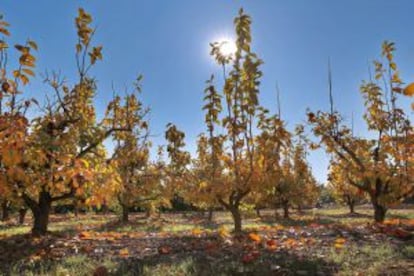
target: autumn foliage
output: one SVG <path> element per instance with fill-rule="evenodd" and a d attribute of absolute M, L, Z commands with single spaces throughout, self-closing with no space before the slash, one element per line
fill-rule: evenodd
<path fill-rule="evenodd" d="M 232 54 L 222 53 L 222 42 L 211 43 L 211 55 L 218 65 L 220 73 L 209 78 L 204 91 L 203 104 L 205 131 L 198 136 L 196 153 L 193 157 L 186 148 L 185 133 L 172 123 L 167 124 L 165 134 L 166 145 L 159 147 L 158 156 L 151 156 L 152 148 L 149 117 L 150 108 L 143 104 L 140 75 L 132 85 L 133 89 L 122 95 L 115 90 L 103 116 L 98 116 L 94 102 L 97 92 L 97 82 L 91 71 L 103 58 L 103 46 L 94 43 L 93 17 L 80 7 L 75 22 L 77 37 L 74 49 L 77 79 L 70 84 L 58 73 L 46 73 L 45 80 L 50 92 L 39 99 L 34 99 L 26 89 L 35 76 L 37 44 L 32 40 L 9 47 L 9 24 L 0 17 L 0 33 L 8 39 L 0 40 L 0 198 L 4 211 L 12 204 L 31 211 L 34 217 L 32 232 L 36 235 L 44 235 L 48 232 L 49 217 L 53 204 L 64 202 L 98 209 L 103 205 L 111 205 L 122 210 L 122 222 L 128 222 L 130 208 L 146 209 L 149 214 L 156 209 L 169 207 L 171 198 L 180 197 L 194 208 L 205 210 L 223 209 L 231 213 L 235 232 L 242 233 L 243 209 L 282 208 L 285 218 L 289 218 L 289 209 L 315 205 L 319 195 L 318 185 L 308 160 L 308 151 L 322 146 L 330 157 L 329 184 L 337 196 L 349 205 L 352 213 L 356 202 L 369 197 L 374 209 L 374 220 L 383 222 L 388 209 L 414 194 L 414 134 L 408 111 L 403 109 L 402 98 L 414 96 L 414 84 L 404 84 L 394 58 L 395 44 L 385 41 L 382 47 L 382 59 L 374 62 L 376 76 L 361 84 L 361 94 L 364 101 L 364 119 L 370 135 L 366 137 L 356 136 L 338 111 L 334 109 L 332 96 L 330 112 L 308 110 L 307 117 L 311 131 L 318 141 L 312 142 L 306 127 L 298 124 L 292 131 L 279 111 L 275 114 L 261 104 L 260 99 L 263 60 L 253 51 L 251 30 L 252 18 L 241 9 L 234 20 L 236 51 Z M 258 257 L 254 250 L 243 257 L 243 262 L 248 263 Z M 252 233 L 247 237 L 257 245 L 264 242 L 259 235 Z M 17 61 L 17 67 L 12 69 L 7 61 L 13 53 Z M 343 248 L 345 241 L 338 239 L 335 243 L 335 248 Z M 129 256 L 129 249 L 120 249 L 119 255 Z M 160 254 L 169 254 L 171 248 L 160 248 Z M 268 248 L 276 247 L 277 243 L 268 239 Z M 109 150 L 103 143 L 109 140 L 113 147 Z M 28 109 L 37 111 L 34 116 L 28 117 Z M 88 238 L 89 233 L 83 233 L 82 239 Z M 295 241 L 289 241 L 290 246 L 295 246 Z"/>

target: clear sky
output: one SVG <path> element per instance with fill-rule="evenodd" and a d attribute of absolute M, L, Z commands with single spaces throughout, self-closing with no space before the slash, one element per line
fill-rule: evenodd
<path fill-rule="evenodd" d="M 410 0 L 282 0 L 256 1 L 196 0 L 103 0 L 73 1 L 41 0 L 31 1 L 1 0 L 0 11 L 11 25 L 12 42 L 24 42 L 28 37 L 39 43 L 38 74 L 47 70 L 60 70 L 69 81 L 75 81 L 75 71 L 74 47 L 76 39 L 74 20 L 79 6 L 92 13 L 98 28 L 95 41 L 104 46 L 104 61 L 98 64 L 91 74 L 98 79 L 98 95 L 96 102 L 101 113 L 112 94 L 112 83 L 121 93 L 140 72 L 144 75 L 143 90 L 143 101 L 152 108 L 151 126 L 155 144 L 164 143 L 163 132 L 167 123 L 172 122 L 185 131 L 188 149 L 194 152 L 196 136 L 205 129 L 201 108 L 205 81 L 213 73 L 219 73 L 219 69 L 209 56 L 209 43 L 224 36 L 233 36 L 233 19 L 241 6 L 252 17 L 253 49 L 264 60 L 261 93 L 261 103 L 274 111 L 275 104 L 275 84 L 277 80 L 281 89 L 282 114 L 291 129 L 296 124 L 305 122 L 306 107 L 315 110 L 328 108 L 327 85 L 327 61 L 329 56 L 332 64 L 335 103 L 339 110 L 350 118 L 352 111 L 355 115 L 355 129 L 358 135 L 366 132 L 362 116 L 362 102 L 359 92 L 361 81 L 368 78 L 368 66 L 370 61 L 379 56 L 382 41 L 386 39 L 397 42 L 397 61 L 405 79 L 414 81 L 414 52 L 413 21 L 414 1 Z M 316 176 L 321 182 L 326 180 L 326 168 L 328 159 L 323 152 L 313 152 L 309 158 Z M 26 92 L 40 98 L 47 90 L 39 77 Z"/>

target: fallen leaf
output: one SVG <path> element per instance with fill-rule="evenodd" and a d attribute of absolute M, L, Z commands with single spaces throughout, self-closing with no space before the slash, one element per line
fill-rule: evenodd
<path fill-rule="evenodd" d="M 125 256 L 123 257 L 128 256 L 129 256 L 129 252 L 128 248 L 124 248 L 120 250 L 119 253 L 120 256 Z"/>
<path fill-rule="evenodd" d="M 169 254 L 171 251 L 171 247 L 167 246 L 162 246 L 158 248 L 158 250 L 159 254 Z"/>
<path fill-rule="evenodd" d="M 258 243 L 260 243 L 261 239 L 261 238 L 258 234 L 254 233 L 250 233 L 249 236 L 250 240 L 254 241 Z"/>
<path fill-rule="evenodd" d="M 192 234 L 198 236 L 202 234 L 203 232 L 201 229 L 197 228 L 196 228 L 192 230 Z"/>

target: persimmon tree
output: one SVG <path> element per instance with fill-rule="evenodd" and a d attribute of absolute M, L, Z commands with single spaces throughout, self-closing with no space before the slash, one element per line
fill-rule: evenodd
<path fill-rule="evenodd" d="M 29 83 L 30 78 L 35 75 L 34 71 L 36 59 L 32 53 L 37 50 L 37 44 L 31 40 L 27 40 L 24 45 L 19 44 L 13 45 L 18 54 L 18 64 L 16 69 L 9 69 L 8 62 L 10 51 L 9 44 L 4 36 L 0 41 L 0 82 L 1 86 L 0 97 L 0 173 L 0 197 L 2 209 L 2 219 L 6 221 L 9 217 L 9 208 L 13 204 L 24 208 L 24 204 L 16 192 L 15 181 L 25 176 L 19 175 L 23 170 L 18 166 L 22 161 L 21 155 L 24 150 L 29 123 L 26 117 L 26 112 L 31 104 L 36 101 L 33 99 L 24 100 L 21 95 L 23 93 L 22 89 Z M 0 34 L 6 36 L 10 36 L 9 25 L 0 15 Z"/>
<path fill-rule="evenodd" d="M 107 116 L 97 123 L 93 99 L 96 93 L 95 80 L 88 75 L 89 71 L 98 60 L 102 59 L 101 46 L 92 46 L 92 38 L 95 30 L 90 27 L 93 18 L 81 8 L 75 20 L 78 36 L 78 42 L 76 46 L 76 57 L 79 79 L 77 83 L 70 88 L 65 81 L 55 74 L 46 80 L 53 89 L 54 101 L 48 99 L 41 115 L 33 119 L 31 124 L 20 110 L 27 108 L 30 102 L 24 101 L 23 107 L 19 108 L 15 95 L 19 92 L 19 84 L 26 84 L 28 80 L 27 75 L 33 75 L 34 59 L 30 52 L 37 47 L 31 40 L 24 46 L 15 47 L 21 52 L 19 69 L 13 72 L 15 80 L 6 79 L 8 92 L 12 90 L 10 100 L 10 111 L 7 116 L 1 119 L 7 124 L 0 134 L 2 156 L 2 162 L 6 170 L 7 181 L 1 184 L 19 196 L 32 211 L 34 218 L 32 233 L 38 235 L 46 234 L 52 202 L 79 197 L 87 204 L 97 204 L 107 199 L 117 190 L 117 182 L 114 177 L 109 177 L 113 172 L 112 168 L 107 165 L 103 141 L 116 132 L 131 131 L 130 125 L 121 125 L 115 122 L 123 119 Z"/>
<path fill-rule="evenodd" d="M 284 130 L 279 136 L 285 138 L 283 151 L 279 158 L 279 164 L 274 171 L 270 171 L 268 176 L 271 182 L 271 191 L 270 195 L 274 205 L 282 207 L 284 218 L 289 218 L 289 208 L 296 206 L 300 209 L 303 205 L 312 204 L 315 200 L 317 196 L 317 185 L 309 165 L 306 159 L 307 152 L 306 141 L 303 126 L 300 125 L 296 127 L 294 135 L 289 133 Z"/>
<path fill-rule="evenodd" d="M 188 180 L 184 189 L 185 194 L 184 198 L 195 206 L 203 210 L 208 210 L 208 220 L 212 222 L 213 216 L 213 210 L 219 206 L 217 199 L 211 195 L 219 192 L 222 175 L 222 166 L 218 157 L 221 156 L 222 148 L 221 140 L 214 141 L 214 153 L 211 149 L 210 144 L 212 142 L 208 136 L 203 133 L 199 135 L 197 142 L 197 156 L 192 160 L 192 164 L 189 181 Z M 213 159 L 214 155 L 217 159 Z"/>
<path fill-rule="evenodd" d="M 221 125 L 225 131 L 224 136 L 224 147 L 228 149 L 222 154 L 221 159 L 223 163 L 225 175 L 223 178 L 221 191 L 215 195 L 219 203 L 232 213 L 235 233 L 242 231 L 242 220 L 240 210 L 240 205 L 242 201 L 258 184 L 257 174 L 255 164 L 255 156 L 256 154 L 254 138 L 254 129 L 257 123 L 257 111 L 259 107 L 259 99 L 258 99 L 260 79 L 262 73 L 259 68 L 262 62 L 251 50 L 251 33 L 250 29 L 251 21 L 250 17 L 240 10 L 239 14 L 234 21 L 236 33 L 236 50 L 233 56 L 225 56 L 220 50 L 220 43 L 211 43 L 212 48 L 211 53 L 219 64 L 223 67 L 224 85 L 222 92 L 223 102 L 223 110 L 218 110 L 213 106 L 209 105 L 211 99 L 206 99 L 207 112 L 221 114 Z M 226 72 L 226 67 L 230 67 L 229 73 Z M 207 126 L 210 124 L 208 120 L 206 122 Z"/>
<path fill-rule="evenodd" d="M 131 131 L 114 133 L 113 137 L 116 144 L 113 155 L 110 161 L 115 168 L 120 178 L 120 189 L 117 196 L 118 201 L 122 209 L 122 221 L 126 223 L 129 219 L 129 209 L 136 205 L 136 200 L 142 195 L 146 188 L 147 180 L 146 172 L 149 166 L 149 157 L 150 143 L 148 139 L 148 123 L 146 119 L 149 109 L 145 108 L 142 103 L 138 98 L 141 88 L 140 83 L 141 75 L 134 84 L 135 88 L 134 92 L 125 96 L 123 105 L 120 95 L 116 97 L 109 107 L 108 111 L 114 121 L 109 123 L 115 124 L 119 127 L 126 125 L 130 127 Z"/>
<path fill-rule="evenodd" d="M 187 184 L 191 179 L 191 175 L 189 166 L 191 162 L 191 154 L 184 149 L 185 145 L 185 133 L 177 128 L 174 124 L 168 123 L 166 127 L 165 138 L 167 140 L 167 144 L 166 148 L 169 161 L 164 166 L 162 179 L 165 189 L 165 195 L 171 198 L 177 196 L 184 198 L 187 192 L 186 190 Z"/>
<path fill-rule="evenodd" d="M 260 177 L 261 187 L 259 191 L 253 191 L 249 197 L 252 197 L 257 207 L 261 207 L 265 206 L 274 207 L 278 205 L 276 202 L 275 196 L 276 188 L 282 184 L 282 179 L 283 173 L 282 166 L 282 162 L 291 147 L 291 133 L 286 130 L 285 123 L 281 118 L 280 112 L 276 115 L 269 115 L 269 111 L 267 109 L 261 108 L 259 114 L 259 119 L 258 128 L 260 131 L 256 138 L 256 148 L 257 152 L 256 159 L 256 166 L 260 169 L 259 173 Z"/>
<path fill-rule="evenodd" d="M 220 125 L 219 119 L 219 115 L 222 110 L 221 97 L 215 87 L 213 82 L 215 77 L 213 76 L 206 82 L 208 86 L 204 89 L 205 94 L 204 98 L 205 104 L 202 109 L 205 111 L 205 120 L 207 127 L 207 134 L 203 133 L 199 135 L 197 142 L 197 157 L 192 161 L 191 179 L 188 183 L 186 190 L 188 194 L 187 198 L 195 205 L 200 208 L 209 210 L 209 220 L 212 221 L 213 212 L 213 208 L 218 205 L 217 197 L 211 195 L 218 194 L 221 187 L 221 182 L 223 174 L 223 164 L 221 160 L 223 153 L 224 136 L 218 133 L 217 129 Z"/>
<path fill-rule="evenodd" d="M 334 108 L 331 100 L 331 112 L 308 112 L 308 121 L 313 127 L 313 133 L 318 137 L 328 153 L 333 155 L 335 160 L 341 160 L 337 164 L 352 174 L 352 177 L 347 177 L 348 183 L 368 194 L 374 209 L 374 219 L 378 222 L 382 222 L 389 207 L 414 193 L 413 178 L 414 174 L 413 170 L 414 166 L 413 161 L 414 139 L 413 128 L 402 107 L 398 105 L 398 96 L 404 93 L 409 94 L 407 89 L 402 89 L 403 84 L 396 64 L 394 60 L 395 43 L 384 42 L 382 46 L 382 55 L 385 61 L 375 61 L 375 79 L 362 83 L 361 92 L 365 102 L 365 109 L 364 118 L 371 134 L 371 138 L 355 137 L 350 129 L 343 122 L 343 118 Z"/>
<path fill-rule="evenodd" d="M 349 179 L 353 179 L 354 182 L 357 181 L 352 173 L 344 169 L 344 165 L 338 164 L 338 162 L 343 162 L 340 160 L 331 160 L 329 170 L 328 181 L 328 185 L 331 190 L 333 195 L 338 202 L 345 203 L 349 208 L 350 214 L 355 213 L 355 205 L 363 201 L 366 197 L 364 192 L 350 183 Z"/>
<path fill-rule="evenodd" d="M 126 124 L 132 130 L 127 132 L 114 132 L 113 139 L 116 145 L 110 161 L 115 168 L 120 178 L 120 188 L 117 195 L 118 202 L 122 209 L 122 222 L 128 222 L 129 218 L 129 209 L 133 207 L 144 207 L 151 210 L 153 204 L 157 205 L 163 202 L 163 188 L 161 184 L 162 170 L 162 164 L 158 161 L 154 162 L 150 160 L 150 155 L 151 143 L 149 139 L 149 123 L 147 117 L 150 109 L 145 107 L 139 99 L 141 88 L 140 82 L 143 76 L 139 76 L 134 84 L 135 89 L 133 93 L 129 94 L 124 97 L 124 103 L 122 106 L 121 97 L 117 96 L 109 107 L 108 111 L 114 119 L 112 123 L 117 124 L 119 128 Z"/>

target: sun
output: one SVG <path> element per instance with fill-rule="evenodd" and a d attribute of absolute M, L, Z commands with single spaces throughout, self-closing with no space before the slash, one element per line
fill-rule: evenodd
<path fill-rule="evenodd" d="M 220 52 L 223 56 L 230 57 L 231 57 L 236 53 L 237 49 L 236 43 L 233 40 L 229 39 L 223 39 L 219 41 L 219 45 Z"/>

